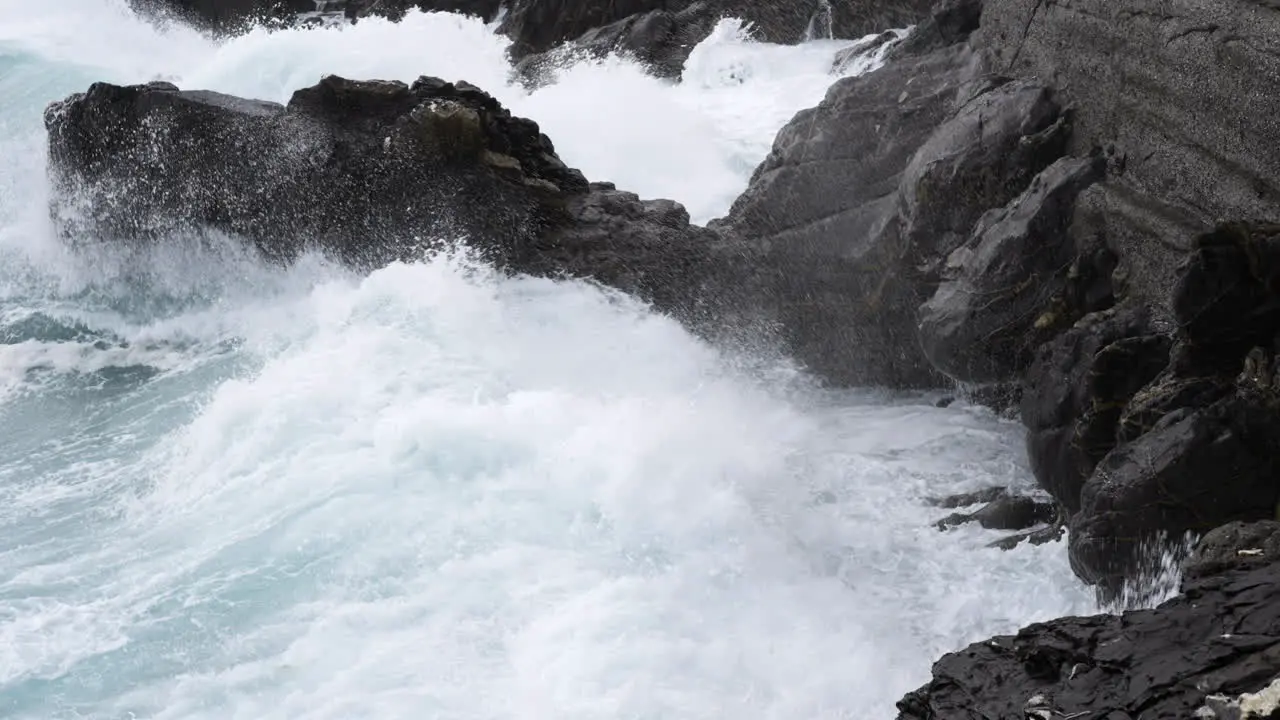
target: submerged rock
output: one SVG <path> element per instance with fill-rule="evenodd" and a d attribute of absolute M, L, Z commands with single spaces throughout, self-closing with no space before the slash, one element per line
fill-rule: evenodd
<path fill-rule="evenodd" d="M 1038 502 L 1029 497 L 1005 495 L 994 499 L 973 513 L 957 513 L 949 516 L 938 522 L 937 526 L 942 529 L 976 521 L 982 528 L 997 530 L 1021 530 L 1054 520 L 1057 514 L 1053 504 Z"/>
<path fill-rule="evenodd" d="M 1280 674 L 1280 606 L 1272 600 L 1280 590 L 1280 562 L 1241 562 L 1208 576 L 1187 578 L 1180 596 L 1152 610 L 1088 617 L 1072 617 L 1031 625 L 1012 636 L 994 637 L 945 656 L 933 665 L 931 682 L 899 701 L 899 720 L 985 720 L 993 718 L 1177 718 L 1250 717 L 1203 713 L 1206 707 L 1216 712 L 1234 703 L 1240 709 L 1267 706 L 1252 717 L 1275 717 L 1275 703 L 1250 694 L 1266 691 Z"/>

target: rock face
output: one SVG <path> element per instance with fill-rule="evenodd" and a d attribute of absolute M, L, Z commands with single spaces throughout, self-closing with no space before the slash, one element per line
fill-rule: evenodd
<path fill-rule="evenodd" d="M 889 28 L 910 25 L 927 16 L 933 3 L 929 0 L 805 0 L 792 3 L 752 3 L 739 0 L 626 0 L 604 3 L 587 0 L 516 0 L 499 29 L 513 39 L 512 54 L 516 60 L 547 51 L 564 42 L 580 38 L 598 29 L 612 26 L 608 34 L 619 38 L 645 36 L 652 40 L 652 45 L 632 44 L 628 49 L 683 50 L 684 56 L 704 37 L 721 17 L 737 17 L 753 24 L 757 37 L 770 42 L 796 43 L 810 35 L 818 37 L 856 38 Z M 647 26 L 643 33 L 633 33 L 637 25 Z M 595 38 L 588 37 L 585 44 L 590 45 Z"/>
<path fill-rule="evenodd" d="M 314 0 L 129 0 L 133 6 L 143 12 L 157 12 L 172 13 L 189 22 L 221 29 L 232 27 L 250 20 L 265 20 L 287 18 L 301 13 L 314 11 L 316 7 Z"/>
<path fill-rule="evenodd" d="M 1280 165 L 1269 149 L 1280 132 L 1280 45 L 1276 44 L 1280 15 L 1274 2 L 1255 0 L 1082 0 L 1068 4 L 1026 0 L 986 0 L 981 28 L 974 40 L 994 71 L 1049 82 L 1075 110 L 1072 151 L 1079 156 L 1106 147 L 1112 162 L 1109 177 L 1081 200 L 1079 230 L 1101 230 L 1122 259 L 1134 259 L 1129 277 L 1133 293 L 1147 303 L 1162 306 L 1192 240 L 1222 219 L 1275 219 L 1280 202 Z"/>
<path fill-rule="evenodd" d="M 1153 610 L 1080 618 L 1066 618 L 1027 627 L 1015 635 L 992 638 L 943 657 L 933 667 L 932 681 L 899 702 L 899 720 L 980 720 L 1036 718 L 1280 718 L 1280 692 L 1257 695 L 1280 676 L 1280 605 L 1273 601 L 1280 588 L 1280 557 L 1275 556 L 1275 522 L 1258 526 L 1233 525 L 1208 536 L 1188 567 L 1213 568 L 1183 582 L 1182 595 Z"/>
<path fill-rule="evenodd" d="M 183 231 L 220 230 L 249 238 L 269 257 L 287 261 L 306 248 L 318 248 L 358 267 L 372 268 L 397 259 L 411 259 L 460 237 L 484 258 L 506 269 L 549 275 L 589 276 L 652 301 L 688 320 L 705 311 L 709 298 L 734 299 L 726 288 L 712 289 L 714 278 L 731 266 L 713 256 L 720 237 L 691 225 L 685 209 L 670 201 L 646 201 L 603 184 L 589 185 L 578 171 L 565 166 L 534 122 L 510 115 L 497 101 L 473 86 L 423 77 L 411 86 L 396 82 L 358 82 L 332 76 L 297 92 L 286 107 L 205 92 L 185 92 L 165 83 L 126 87 L 99 84 L 48 109 L 51 167 L 61 221 L 74 237 L 137 242 Z"/>

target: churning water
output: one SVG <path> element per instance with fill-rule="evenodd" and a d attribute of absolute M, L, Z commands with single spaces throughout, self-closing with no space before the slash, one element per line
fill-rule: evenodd
<path fill-rule="evenodd" d="M 0 577 L 0 716 L 7 718 L 154 718 L 226 720 L 892 718 L 895 699 L 925 681 L 935 655 L 1032 620 L 1092 609 L 1091 596 L 1071 578 L 1062 546 L 986 550 L 994 534 L 973 527 L 940 534 L 924 497 L 996 484 L 1028 485 L 1018 426 L 969 405 L 935 408 L 931 398 L 819 390 L 768 353 L 714 350 L 636 302 L 581 283 L 499 277 L 457 256 L 355 275 L 312 256 L 287 271 L 263 266 L 228 243 L 198 246 L 176 239 L 154 252 L 65 251 L 48 223 L 41 110 L 96 80 L 135 82 L 158 79 L 279 101 L 325 74 L 410 80 L 424 73 L 474 82 L 543 126 L 570 165 L 644 195 L 678 198 L 702 221 L 724 212 L 786 119 L 824 94 L 836 42 L 780 47 L 752 43 L 730 22 L 696 49 L 680 86 L 653 79 L 623 59 L 579 64 L 533 94 L 510 82 L 503 41 L 477 20 L 414 13 L 397 25 L 370 19 L 354 27 L 253 33 L 218 44 L 182 27 L 155 28 L 109 0 L 0 1 Z"/>

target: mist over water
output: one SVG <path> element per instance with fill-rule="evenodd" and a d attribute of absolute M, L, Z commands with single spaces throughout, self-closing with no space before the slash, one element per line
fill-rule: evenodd
<path fill-rule="evenodd" d="M 503 41 L 477 20 L 415 12 L 399 24 L 367 19 L 353 27 L 252 33 L 218 43 L 182 26 L 156 28 L 108 0 L 0 1 L 0 351 L 0 715 L 7 718 L 338 719 L 892 718 L 894 701 L 923 682 L 936 655 L 1033 620 L 1094 610 L 1090 594 L 1073 579 L 1060 544 L 1002 552 L 983 547 L 999 535 L 971 527 L 940 533 L 924 497 L 996 485 L 1030 486 L 1018 425 L 962 403 L 938 410 L 931 397 L 820 389 L 767 348 L 713 349 L 632 299 L 582 283 L 501 277 L 457 254 L 357 275 L 312 256 L 286 270 L 263 266 L 230 239 L 199 244 L 180 237 L 149 251 L 102 247 L 68 252 L 49 227 L 42 108 L 91 82 L 156 80 L 279 101 L 326 74 L 411 81 L 422 73 L 473 82 L 542 125 L 568 164 L 644 196 L 680 199 L 700 222 L 724 213 L 791 114 L 823 97 L 837 41 L 784 48 L 753 43 L 729 21 L 693 53 L 681 85 L 656 80 L 621 58 L 563 68 L 556 83 L 532 93 L 511 82 Z"/>

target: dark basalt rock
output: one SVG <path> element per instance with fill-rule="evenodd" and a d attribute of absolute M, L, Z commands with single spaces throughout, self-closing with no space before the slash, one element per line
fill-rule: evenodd
<path fill-rule="evenodd" d="M 936 524 L 941 530 L 976 521 L 982 528 L 997 530 L 1021 530 L 1052 521 L 1057 517 L 1056 509 L 1052 504 L 1037 502 L 1032 498 L 1024 496 L 1004 496 L 992 500 L 973 513 L 959 513 L 950 515 Z"/>
<path fill-rule="evenodd" d="M 1078 575 L 1108 591 L 1117 590 L 1139 565 L 1139 546 L 1160 537 L 1175 539 L 1188 533 L 1201 534 L 1231 521 L 1274 518 L 1280 497 L 1280 407 L 1280 373 L 1272 350 L 1280 336 L 1280 232 L 1269 224 L 1230 224 L 1198 237 L 1173 294 L 1177 344 L 1167 368 L 1154 381 L 1130 397 L 1120 412 L 1118 428 L 1106 428 L 1115 447 L 1097 466 L 1083 487 L 1079 514 L 1071 519 L 1071 561 Z M 1109 422 L 1116 403 L 1106 403 Z"/>
<path fill-rule="evenodd" d="M 316 11 L 315 0 L 130 0 L 130 4 L 141 13 L 170 15 L 198 26 L 222 30 L 232 29 L 250 22 L 259 22 L 289 19 L 301 13 Z"/>
<path fill-rule="evenodd" d="M 1021 720 L 1025 718 L 1180 718 L 1277 717 L 1275 703 L 1250 715 L 1240 715 L 1241 696 L 1265 689 L 1280 673 L 1280 605 L 1273 600 L 1280 591 L 1280 563 L 1260 561 L 1250 553 L 1219 563 L 1216 574 L 1187 577 L 1179 597 L 1151 610 L 1087 617 L 1072 617 L 1031 625 L 1012 636 L 994 637 L 945 656 L 933 665 L 931 682 L 900 700 L 898 720 Z M 1274 537 L 1273 522 L 1263 529 L 1235 529 L 1241 535 Z M 1244 697 L 1244 704 L 1267 705 L 1254 698 Z M 1220 552 L 1202 547 L 1202 557 Z"/>
<path fill-rule="evenodd" d="M 1114 447 L 1114 429 L 1124 403 L 1167 364 L 1167 339 L 1152 329 L 1145 310 L 1127 305 L 1088 315 L 1066 332 L 1040 348 L 1025 376 L 1021 410 L 1023 423 L 1028 427 L 1027 449 L 1031 465 L 1039 484 L 1070 512 L 1079 511 L 1081 489 L 1097 462 Z"/>
<path fill-rule="evenodd" d="M 1280 561 L 1280 521 L 1267 520 L 1250 523 L 1232 522 L 1215 529 L 1204 536 L 1183 566 L 1183 577 L 1189 581 L 1220 575 L 1236 568 L 1252 569 Z"/>
<path fill-rule="evenodd" d="M 1077 195 L 1101 176 L 1101 163 L 1090 159 L 1064 158 L 1040 174 L 1023 194 L 1004 208 L 984 215 L 966 244 L 952 252 L 942 272 L 943 281 L 931 299 L 920 309 L 920 334 L 924 352 L 933 365 L 960 381 L 988 383 L 1013 379 L 1029 365 L 1034 348 L 1045 339 L 1039 328 L 1057 323 L 1055 301 L 1067 289 L 1068 273 L 1063 271 L 1081 254 L 1067 234 Z M 1095 310 L 1087 302 L 1081 311 Z"/>
<path fill-rule="evenodd" d="M 398 22 L 410 9 L 418 9 L 423 11 L 448 12 L 479 17 L 487 22 L 495 19 L 502 5 L 502 0 L 344 0 L 343 9 L 346 18 L 353 20 L 370 16 L 385 17 Z"/>
<path fill-rule="evenodd" d="M 816 0 L 793 3 L 747 3 L 740 0 L 626 0 L 604 3 L 587 0 L 516 0 L 499 29 L 513 39 L 511 51 L 514 60 L 549 51 L 564 42 L 580 38 L 591 31 L 643 15 L 650 15 L 650 22 L 670 23 L 677 31 L 664 37 L 662 43 L 672 50 L 681 49 L 686 58 L 689 50 L 706 36 L 715 22 L 724 17 L 736 17 L 751 23 L 756 38 L 769 42 L 794 43 L 805 39 L 807 33 L 853 39 L 889 28 L 911 25 L 928 16 L 932 0 L 830 0 L 826 7 Z M 682 57 L 668 55 L 670 62 L 684 63 Z M 663 13 L 660 20 L 653 13 Z"/>
<path fill-rule="evenodd" d="M 1108 148 L 1111 167 L 1107 179 L 1081 197 L 1080 222 L 1102 233 L 1128 269 L 1133 299 L 1163 308 L 1193 239 L 1226 218 L 1275 219 L 1280 208 L 1280 164 L 1271 150 L 1280 134 L 1280 50 L 1276 43 L 1280 17 L 1272 0 L 1075 0 L 1069 3 L 1038 0 L 985 0 L 980 29 L 972 38 L 993 71 L 1019 77 L 1036 77 L 1053 86 L 1065 103 L 1075 107 L 1071 153 L 1082 157 L 1097 148 Z"/>
<path fill-rule="evenodd" d="M 606 184 L 589 185 L 580 172 L 565 166 L 534 122 L 513 116 L 495 100 L 474 86 L 423 77 L 411 86 L 396 82 L 362 82 L 332 76 L 294 94 L 287 107 L 204 92 L 185 92 L 165 83 L 127 87 L 100 84 L 51 107 L 47 114 L 56 212 L 68 237 L 104 242 L 161 241 L 173 233 L 217 230 L 249 238 L 268 257 L 287 262 L 307 248 L 319 249 L 357 267 L 373 268 L 398 259 L 415 259 L 461 238 L 484 259 L 511 271 L 593 278 L 637 295 L 695 325 L 712 328 L 730 315 L 714 315 L 710 306 L 723 303 L 742 315 L 749 306 L 740 299 L 752 286 L 741 248 L 732 249 L 733 263 L 717 254 L 726 242 L 710 231 L 691 226 L 685 209 L 670 201 L 643 202 Z M 717 278 L 730 271 L 739 274 L 728 286 L 719 288 Z"/>
<path fill-rule="evenodd" d="M 981 505 L 993 502 L 1008 495 L 1008 489 L 1003 487 L 992 487 L 981 490 L 927 499 L 930 504 L 942 508 L 951 509 L 975 505 Z"/>
<path fill-rule="evenodd" d="M 899 189 L 908 164 L 937 128 L 952 114 L 959 90 L 978 75 L 975 56 L 963 45 L 958 45 L 924 56 L 906 59 L 863 76 L 838 80 L 817 107 L 800 112 L 777 136 L 773 149 L 725 220 L 712 224 L 746 239 L 766 257 L 761 272 L 771 271 L 780 303 L 778 320 L 796 356 L 820 376 L 847 384 L 881 384 L 899 387 L 938 385 L 940 379 L 920 354 L 913 315 L 921 292 L 904 268 Z"/>

